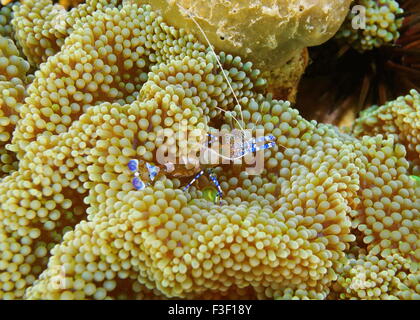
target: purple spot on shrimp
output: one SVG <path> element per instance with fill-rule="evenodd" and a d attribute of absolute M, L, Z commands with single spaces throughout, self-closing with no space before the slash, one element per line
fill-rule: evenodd
<path fill-rule="evenodd" d="M 143 181 L 136 177 L 134 179 L 133 177 L 132 183 L 135 189 L 137 190 L 141 190 L 145 189 L 145 185 Z"/>
<path fill-rule="evenodd" d="M 128 163 L 128 167 L 130 171 L 134 172 L 138 170 L 139 161 L 137 160 L 130 160 Z"/>
<path fill-rule="evenodd" d="M 146 166 L 148 170 L 150 179 L 152 180 L 150 181 L 153 181 L 159 172 L 160 170 L 159 168 L 155 166 L 148 163 L 146 163 Z"/>

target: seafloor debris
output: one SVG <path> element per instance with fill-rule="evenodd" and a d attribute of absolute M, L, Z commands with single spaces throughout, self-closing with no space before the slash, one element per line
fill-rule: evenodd
<path fill-rule="evenodd" d="M 59 299 L 233 298 L 322 299 L 380 298 L 419 299 L 420 224 L 420 189 L 412 178 L 407 154 L 412 150 L 397 142 L 394 136 L 377 135 L 357 137 L 341 133 L 336 127 L 305 120 L 287 101 L 276 100 L 265 92 L 266 84 L 259 71 L 237 56 L 219 52 L 218 56 L 229 79 L 227 83 L 211 52 L 190 33 L 167 24 L 159 14 L 139 1 L 89 1 L 63 13 L 73 24 L 57 33 L 48 28 L 53 10 L 51 1 L 41 0 L 44 6 L 39 12 L 39 20 L 30 20 L 34 2 L 24 0 L 18 8 L 12 23 L 23 51 L 31 63 L 39 66 L 26 98 L 18 108 L 19 119 L 8 150 L 17 153 L 18 167 L 0 181 L 0 299 Z M 129 161 L 134 159 L 157 164 L 156 154 L 160 146 L 158 136 L 163 130 L 168 138 L 168 149 L 178 145 L 188 153 L 194 146 L 177 139 L 184 123 L 188 132 L 234 129 L 226 113 L 220 110 L 240 112 L 234 95 L 238 97 L 242 112 L 238 118 L 244 129 L 264 129 L 265 134 L 273 136 L 276 144 L 264 151 L 264 171 L 255 177 L 246 172 L 247 164 L 223 164 L 214 169 L 224 195 L 221 207 L 215 200 L 214 190 L 192 186 L 185 192 L 181 189 L 191 178 L 179 167 L 174 167 L 185 179 L 161 174 L 142 190 L 133 190 Z M 19 28 L 36 25 L 29 37 L 19 36 Z M 39 39 L 44 45 L 37 45 L 30 39 Z M 366 275 L 357 274 L 360 268 Z"/>

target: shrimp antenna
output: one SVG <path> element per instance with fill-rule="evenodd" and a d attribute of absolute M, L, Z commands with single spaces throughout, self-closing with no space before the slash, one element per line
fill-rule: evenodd
<path fill-rule="evenodd" d="M 215 106 L 215 108 L 225 113 L 225 114 L 229 114 L 238 124 L 238 125 L 243 133 L 245 130 L 235 116 L 232 115 L 231 111 L 228 111 L 221 108 L 217 106 Z"/>
<path fill-rule="evenodd" d="M 241 119 L 242 123 L 245 123 L 243 118 L 242 107 L 235 93 L 231 84 L 221 63 L 216 53 L 213 48 L 213 46 L 200 25 L 195 19 L 192 13 L 179 4 L 177 4 L 181 11 L 189 17 L 191 18 L 202 34 L 208 44 L 210 49 L 214 56 L 231 91 L 233 95 L 236 102 L 240 109 Z M 230 114 L 237 123 L 243 133 L 245 133 L 245 131 L 241 124 L 236 117 L 232 115 L 230 111 L 225 110 L 217 106 L 214 107 L 226 114 Z M 234 158 L 224 156 L 217 152 L 209 148 L 206 148 L 221 157 L 231 161 L 242 158 L 244 155 Z M 287 148 L 281 144 L 279 145 L 287 150 Z"/>
<path fill-rule="evenodd" d="M 191 12 L 179 4 L 177 4 L 180 9 L 191 18 L 198 28 L 203 35 L 207 42 L 221 70 L 223 75 L 231 90 L 236 102 L 240 109 L 241 119 L 242 123 L 245 123 L 243 118 L 242 107 L 235 93 L 231 84 L 221 63 L 215 51 L 214 50 L 212 45 L 201 26 L 200 25 L 195 19 Z M 241 125 L 238 120 L 234 117 L 233 117 L 238 124 L 241 130 L 244 131 L 243 127 Z M 218 107 L 215 107 L 218 109 L 226 113 L 229 112 Z"/>

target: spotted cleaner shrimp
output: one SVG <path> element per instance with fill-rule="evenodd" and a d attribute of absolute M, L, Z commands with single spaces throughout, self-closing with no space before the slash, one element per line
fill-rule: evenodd
<path fill-rule="evenodd" d="M 209 133 L 207 134 L 208 142 L 202 145 L 204 150 L 214 154 L 219 158 L 231 161 L 239 160 L 249 154 L 271 148 L 275 146 L 275 137 L 271 135 L 255 138 L 251 138 L 241 125 L 244 121 L 241 105 L 238 98 L 235 93 L 230 81 L 213 47 L 201 26 L 190 12 L 179 4 L 177 4 L 181 11 L 189 17 L 190 17 L 204 37 L 231 91 L 238 107 L 241 118 L 241 122 L 235 117 L 235 113 L 230 111 L 225 110 L 217 106 L 215 108 L 229 116 L 239 126 L 239 131 L 234 130 L 234 133 L 226 134 L 223 138 L 234 143 L 229 143 L 230 149 L 230 155 L 225 155 L 220 153 L 209 146 L 218 141 L 219 137 Z M 200 177 L 207 173 L 210 179 L 216 188 L 217 197 L 213 197 L 214 199 L 218 198 L 221 201 L 223 194 L 220 184 L 212 167 L 198 166 L 199 172 L 195 174 L 194 178 L 182 189 L 185 193 Z M 149 184 L 142 181 L 145 179 L 146 174 L 140 170 L 141 166 L 139 160 L 130 160 L 128 165 L 129 170 L 134 173 L 134 177 L 131 182 L 136 190 L 142 190 Z M 149 180 L 152 182 L 160 171 L 159 167 L 146 162 L 145 166 L 147 170 Z M 166 171 L 170 173 L 173 169 L 173 164 L 169 163 L 166 166 Z M 279 145 L 286 149 L 286 147 Z"/>

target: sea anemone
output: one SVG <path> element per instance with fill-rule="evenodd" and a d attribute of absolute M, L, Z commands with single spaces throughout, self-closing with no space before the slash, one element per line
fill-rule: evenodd
<path fill-rule="evenodd" d="M 367 297 L 417 299 L 420 290 L 417 266 L 420 260 L 420 211 L 418 199 L 420 192 L 409 168 L 414 136 L 407 141 L 392 134 L 353 135 L 340 132 L 336 126 L 305 120 L 289 101 L 277 100 L 267 93 L 267 82 L 253 64 L 231 54 L 212 50 L 184 29 L 171 26 L 151 6 L 138 4 L 134 1 L 92 0 L 62 13 L 65 20 L 75 22 L 56 31 L 46 28 L 56 16 L 51 1 L 40 0 L 44 8 L 26 0 L 17 8 L 12 23 L 23 51 L 33 66 L 39 67 L 21 99 L 15 103 L 18 119 L 8 151 L 16 153 L 17 165 L 0 180 L 0 299 L 7 299 L 227 299 L 346 299 Z M 214 192 L 204 180 L 183 191 L 194 173 L 187 170 L 175 177 L 162 171 L 141 190 L 135 190 L 128 165 L 132 159 L 159 166 L 160 133 L 167 133 L 169 147 L 178 146 L 189 151 L 188 143 L 179 139 L 184 123 L 188 132 L 241 129 L 262 130 L 273 138 L 273 145 L 254 156 L 262 158 L 263 167 L 250 167 L 249 163 L 221 163 L 214 168 L 224 197 L 216 202 Z M 416 93 L 412 91 L 413 99 L 403 96 L 377 116 L 379 131 L 382 115 L 401 133 L 410 129 L 399 122 L 410 118 Z M 372 265 L 377 266 L 366 274 L 370 288 L 346 285 L 359 280 L 358 269 L 364 271 Z M 1 75 L 24 77 L 27 68 L 19 69 L 10 57 L 14 72 Z M 25 38 L 18 28 L 29 28 L 32 32 Z M 8 89 L 0 91 L 4 101 L 11 95 Z M 405 104 L 404 114 L 393 108 Z M 18 66 L 29 64 L 20 60 Z"/>

